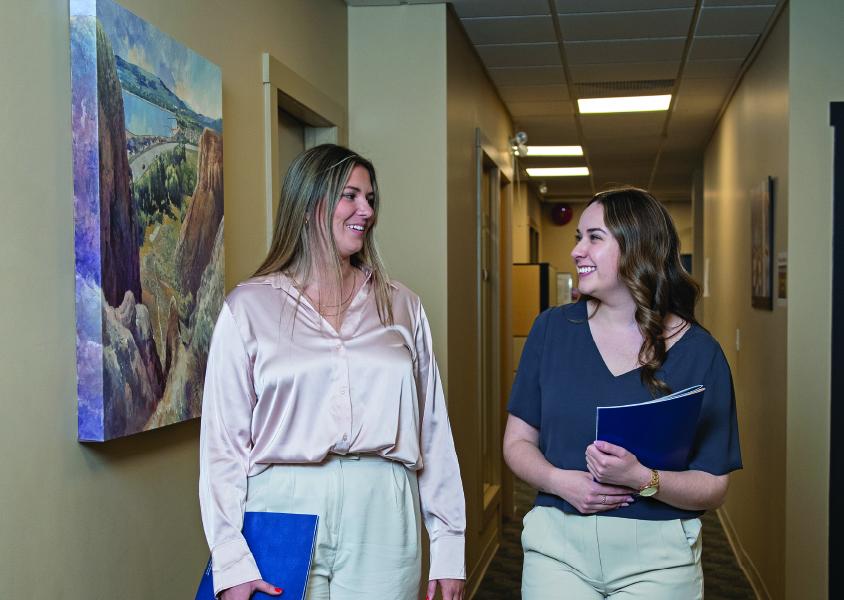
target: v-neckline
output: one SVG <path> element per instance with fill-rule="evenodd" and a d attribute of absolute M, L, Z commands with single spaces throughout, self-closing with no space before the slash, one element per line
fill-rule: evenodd
<path fill-rule="evenodd" d="M 640 365 L 618 374 L 614 374 L 608 365 L 594 337 L 591 327 L 589 316 L 589 310 L 588 303 L 584 301 L 585 323 L 587 327 L 587 332 L 591 345 L 594 350 L 606 373 L 614 380 L 618 380 L 632 373 L 637 373 L 641 370 L 642 366 Z M 688 327 L 676 341 L 671 346 L 666 352 L 664 363 L 668 358 L 669 353 L 680 343 L 682 342 L 691 331 L 694 325 L 690 323 Z"/>
<path fill-rule="evenodd" d="M 353 313 L 352 309 L 357 303 L 364 290 L 367 286 L 371 275 L 370 271 L 361 269 L 364 276 L 362 283 L 353 297 L 345 311 L 346 315 L 339 325 L 339 328 L 335 328 L 328 320 L 314 305 L 310 298 L 298 286 L 294 286 L 299 295 L 299 301 L 304 303 L 318 318 L 323 326 L 338 339 L 342 339 L 342 332 L 349 320 L 347 317 Z"/>

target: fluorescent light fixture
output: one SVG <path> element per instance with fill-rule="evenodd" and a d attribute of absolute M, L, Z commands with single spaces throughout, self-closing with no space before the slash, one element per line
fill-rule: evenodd
<path fill-rule="evenodd" d="M 583 156 L 583 151 L 582 146 L 577 145 L 573 146 L 536 146 L 532 145 L 527 147 L 527 156 Z"/>
<path fill-rule="evenodd" d="M 578 99 L 578 106 L 581 114 L 600 113 L 640 112 L 653 111 L 663 111 L 668 109 L 672 96 L 668 95 L 660 95 L 625 97 L 598 98 Z"/>
<path fill-rule="evenodd" d="M 589 168 L 584 166 L 585 167 L 564 167 L 542 168 L 527 168 L 526 171 L 530 177 L 551 177 L 574 176 L 584 176 L 589 175 Z"/>

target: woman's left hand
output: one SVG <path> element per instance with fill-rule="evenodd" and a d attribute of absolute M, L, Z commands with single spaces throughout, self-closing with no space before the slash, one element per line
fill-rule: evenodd
<path fill-rule="evenodd" d="M 458 579 L 442 579 L 438 580 L 430 580 L 428 586 L 426 596 L 426 600 L 434 600 L 437 586 L 439 584 L 443 600 L 463 600 L 464 596 L 464 591 L 465 581 Z"/>
<path fill-rule="evenodd" d="M 586 448 L 586 461 L 588 470 L 597 481 L 604 484 L 620 485 L 637 490 L 650 479 L 650 470 L 642 465 L 634 454 L 619 446 L 603 441 L 595 441 Z"/>

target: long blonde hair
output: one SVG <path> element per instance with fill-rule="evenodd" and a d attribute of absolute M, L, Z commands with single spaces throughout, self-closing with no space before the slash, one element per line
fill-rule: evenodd
<path fill-rule="evenodd" d="M 362 249 L 349 259 L 353 267 L 369 269 L 374 288 L 377 308 L 380 319 L 385 326 L 393 323 L 390 281 L 375 243 L 373 232 L 377 219 L 380 201 L 375 170 L 371 162 L 346 147 L 332 144 L 323 144 L 307 150 L 294 159 L 283 180 L 272 240 L 268 254 L 253 276 L 262 276 L 283 272 L 298 282 L 307 283 L 317 265 L 333 265 L 338 286 L 336 290 L 342 290 L 342 275 L 340 258 L 332 232 L 332 219 L 343 190 L 354 168 L 360 166 L 368 170 L 374 197 L 372 204 L 373 214 L 364 236 Z M 323 220 L 322 227 L 317 226 L 319 218 Z"/>

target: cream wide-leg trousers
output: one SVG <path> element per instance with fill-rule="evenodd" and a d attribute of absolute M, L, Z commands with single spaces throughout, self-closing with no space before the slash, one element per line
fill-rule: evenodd
<path fill-rule="evenodd" d="M 524 556 L 522 600 L 600 600 L 606 598 L 617 600 L 698 600 L 703 598 L 703 578 L 701 564 L 701 524 L 700 519 L 652 521 L 591 515 L 572 515 L 551 507 L 535 507 L 525 516 L 522 537 Z"/>
<path fill-rule="evenodd" d="M 416 474 L 397 462 L 370 455 L 330 455 L 323 463 L 296 465 L 280 464 L 271 466 L 260 474 L 249 478 L 245 510 L 315 514 L 319 516 L 317 537 L 308 585 L 307 600 L 416 600 L 419 591 L 421 560 L 421 522 Z M 272 581 L 273 585 L 284 588 L 284 582 Z"/>

